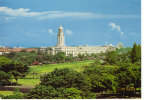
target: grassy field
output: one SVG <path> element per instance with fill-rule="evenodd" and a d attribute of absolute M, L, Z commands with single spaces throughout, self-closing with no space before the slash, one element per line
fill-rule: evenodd
<path fill-rule="evenodd" d="M 40 79 L 18 79 L 18 84 L 19 84 L 24 87 L 31 87 L 35 86 L 35 85 L 40 83 Z M 12 82 L 16 82 L 13 78 Z"/>
<path fill-rule="evenodd" d="M 12 91 L 0 91 L 0 94 L 5 95 L 3 96 L 13 95 L 14 92 Z"/>
<path fill-rule="evenodd" d="M 18 79 L 18 84 L 21 84 L 21 86 L 26 87 L 30 87 L 35 86 L 35 85 L 40 83 L 40 75 L 42 75 L 46 73 L 52 72 L 55 68 L 70 68 L 77 71 L 82 71 L 84 70 L 84 66 L 90 66 L 92 62 L 93 64 L 94 60 L 89 60 L 87 61 L 83 61 L 71 63 L 67 63 L 53 64 L 46 64 L 42 66 L 40 65 L 30 66 L 30 73 L 37 73 L 39 74 L 31 75 L 27 75 L 25 79 Z M 14 78 L 12 81 L 15 82 Z M 34 76 L 34 80 L 33 78 Z"/>
<path fill-rule="evenodd" d="M 52 71 L 56 68 L 73 68 L 71 69 L 75 70 L 79 72 L 83 70 L 84 68 L 84 66 L 91 66 L 89 65 L 95 61 L 92 60 L 86 60 L 88 61 L 83 61 L 71 63 L 67 63 L 53 64 L 47 64 L 42 66 L 40 65 L 30 66 L 30 72 L 39 73 L 37 74 L 47 73 Z"/>

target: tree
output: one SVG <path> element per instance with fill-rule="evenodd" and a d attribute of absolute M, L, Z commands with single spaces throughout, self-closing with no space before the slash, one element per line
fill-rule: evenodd
<path fill-rule="evenodd" d="M 54 90 L 56 89 L 51 86 L 44 86 L 38 85 L 40 86 L 36 86 L 34 89 L 30 90 L 30 93 L 25 97 L 28 99 L 51 99 L 58 96 L 56 95 L 58 94 L 56 90 Z"/>
<path fill-rule="evenodd" d="M 43 85 L 48 86 L 50 85 L 54 87 L 55 88 L 63 87 L 67 88 L 74 87 L 81 90 L 85 91 L 89 91 L 91 86 L 90 81 L 83 73 L 77 72 L 76 71 L 65 68 L 63 69 L 55 69 L 53 72 L 49 73 L 45 76 L 41 78 L 41 83 L 39 84 Z"/>
<path fill-rule="evenodd" d="M 90 89 L 94 92 L 99 92 L 104 91 L 106 92 L 108 90 L 113 90 L 113 92 L 115 92 L 117 84 L 116 79 L 117 78 L 113 75 L 115 70 L 115 69 L 114 67 L 110 67 L 102 66 L 92 65 L 94 66 L 85 67 L 84 74 L 88 75 L 90 77 L 92 85 L 92 89 Z"/>
<path fill-rule="evenodd" d="M 74 60 L 74 58 L 72 54 L 70 54 L 66 57 L 65 61 L 68 62 L 73 62 Z"/>
<path fill-rule="evenodd" d="M 101 75 L 101 80 L 98 80 L 103 84 L 101 85 L 105 86 L 105 90 L 104 88 L 105 92 L 107 92 L 107 90 L 113 90 L 111 91 L 116 92 L 116 88 L 118 83 L 116 81 L 116 77 L 113 75 L 105 73 L 103 73 L 102 77 Z"/>
<path fill-rule="evenodd" d="M 133 73 L 132 68 L 132 64 L 130 63 L 121 63 L 121 64 L 118 69 L 117 72 L 117 76 L 116 74 L 117 78 L 118 86 L 122 88 L 125 88 L 125 91 L 123 93 L 124 97 L 126 94 L 126 89 L 128 85 L 129 87 L 132 82 L 132 77 Z"/>
<path fill-rule="evenodd" d="M 116 64 L 116 52 L 114 51 L 110 51 L 106 53 L 106 60 L 109 64 L 113 65 L 111 64 Z"/>
<path fill-rule="evenodd" d="M 84 60 L 84 56 L 85 58 L 84 54 L 78 54 L 78 58 L 80 58 L 80 60 Z"/>
<path fill-rule="evenodd" d="M 17 84 L 17 80 L 21 77 L 25 77 L 26 73 L 28 72 L 29 68 L 28 66 L 21 63 L 15 62 L 14 65 L 14 67 L 12 71 L 11 72 L 11 73 L 14 77 L 16 81 Z"/>
<path fill-rule="evenodd" d="M 47 74 L 42 77 L 41 76 L 41 81 L 40 85 L 37 86 L 33 89 L 29 93 L 27 98 L 38 98 L 36 99 L 44 98 L 42 99 L 46 98 L 48 99 L 55 98 L 55 99 L 62 98 L 73 99 L 90 98 L 96 98 L 96 95 L 89 91 L 91 87 L 91 85 L 90 81 L 83 73 L 77 72 L 73 70 L 65 68 L 63 69 L 55 69 L 54 71 Z"/>
<path fill-rule="evenodd" d="M 133 72 L 131 76 L 132 79 L 132 83 L 135 89 L 135 93 L 136 92 L 136 88 L 140 88 L 141 86 L 141 67 L 136 65 L 135 64 L 132 68 L 132 72 Z"/>
<path fill-rule="evenodd" d="M 137 45 L 136 53 L 137 61 L 141 62 L 141 45 L 139 45 L 141 44 Z"/>
<path fill-rule="evenodd" d="M 24 77 L 28 71 L 29 69 L 29 67 L 28 66 L 21 63 L 19 63 L 15 61 L 16 62 L 9 60 L 11 59 L 9 59 L 5 57 L 0 57 L 0 69 L 5 72 L 7 73 L 11 73 L 11 74 L 15 79 L 17 83 L 18 78 L 23 76 Z"/>
<path fill-rule="evenodd" d="M 11 52 L 7 54 L 6 53 L 6 57 L 7 57 L 11 59 L 15 56 L 16 56 L 16 52 Z"/>
<path fill-rule="evenodd" d="M 58 63 L 61 62 L 65 62 L 66 56 L 64 52 L 58 52 L 55 56 Z"/>
<path fill-rule="evenodd" d="M 137 43 L 134 43 L 131 53 L 131 57 L 132 63 L 134 63 L 140 61 L 141 61 L 141 46 L 136 44 Z"/>
<path fill-rule="evenodd" d="M 6 53 L 6 57 L 7 57 L 13 61 L 21 62 L 29 65 L 33 63 L 35 60 L 36 62 L 37 54 L 33 52 L 12 52 L 7 54 Z"/>
<path fill-rule="evenodd" d="M 8 58 L 4 57 L 0 57 L 0 70 L 1 70 L 7 73 L 8 72 L 12 71 L 14 66 L 13 62 L 11 62 L 13 61 Z"/>
<path fill-rule="evenodd" d="M 5 73 L 7 72 L 1 71 L 0 72 L 0 86 L 9 85 L 10 84 L 10 80 L 11 78 L 10 74 Z"/>
<path fill-rule="evenodd" d="M 82 99 L 82 96 L 81 96 L 83 92 L 83 91 L 77 89 L 72 87 L 73 88 L 69 88 L 63 89 L 63 90 L 59 96 L 62 98 L 71 99 Z"/>
<path fill-rule="evenodd" d="M 12 71 L 11 73 L 14 77 L 14 79 L 16 80 L 16 84 L 18 79 L 21 75 L 18 71 L 13 70 L 15 71 Z"/>
<path fill-rule="evenodd" d="M 64 87 L 56 88 L 55 90 L 55 88 L 51 86 L 47 86 L 39 85 L 41 86 L 36 86 L 35 88 L 31 90 L 29 94 L 28 94 L 26 98 L 29 99 L 80 99 L 85 98 L 83 92 L 83 91 L 77 89 L 72 87 L 73 88 L 62 88 Z"/>

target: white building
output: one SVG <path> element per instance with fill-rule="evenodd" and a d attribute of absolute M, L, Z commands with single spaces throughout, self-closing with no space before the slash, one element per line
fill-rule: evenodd
<path fill-rule="evenodd" d="M 111 45 L 99 46 L 79 46 L 75 47 L 67 46 L 65 44 L 65 40 L 63 31 L 63 27 L 61 25 L 58 31 L 57 40 L 57 45 L 52 47 L 41 47 L 40 50 L 41 51 L 47 52 L 48 54 L 53 55 L 57 54 L 59 52 L 65 52 L 66 56 L 69 56 L 67 55 L 72 54 L 73 56 L 77 56 L 79 54 L 89 54 L 89 55 L 93 53 L 99 53 L 108 51 L 115 50 L 115 47 Z"/>

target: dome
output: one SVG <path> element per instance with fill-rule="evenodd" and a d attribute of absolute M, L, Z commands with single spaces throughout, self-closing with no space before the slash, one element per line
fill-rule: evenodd
<path fill-rule="evenodd" d="M 114 46 L 111 44 L 109 44 L 109 46 Z"/>
<path fill-rule="evenodd" d="M 60 25 L 59 29 L 63 29 L 64 28 Z"/>

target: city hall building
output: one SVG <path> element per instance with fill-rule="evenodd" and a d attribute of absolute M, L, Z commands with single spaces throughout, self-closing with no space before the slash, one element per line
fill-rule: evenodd
<path fill-rule="evenodd" d="M 61 26 L 60 26 L 58 31 L 57 40 L 57 44 L 56 46 L 48 47 L 42 47 L 41 46 L 40 51 L 46 52 L 51 55 L 54 55 L 58 53 L 59 52 L 64 52 L 66 55 L 67 56 L 71 54 L 74 56 L 78 56 L 78 54 L 87 54 L 89 55 L 93 53 L 99 53 L 108 51 L 112 51 L 116 49 L 117 48 L 111 45 L 99 46 L 75 46 L 77 47 L 67 46 L 65 44 L 65 39 L 63 31 L 63 27 Z"/>

